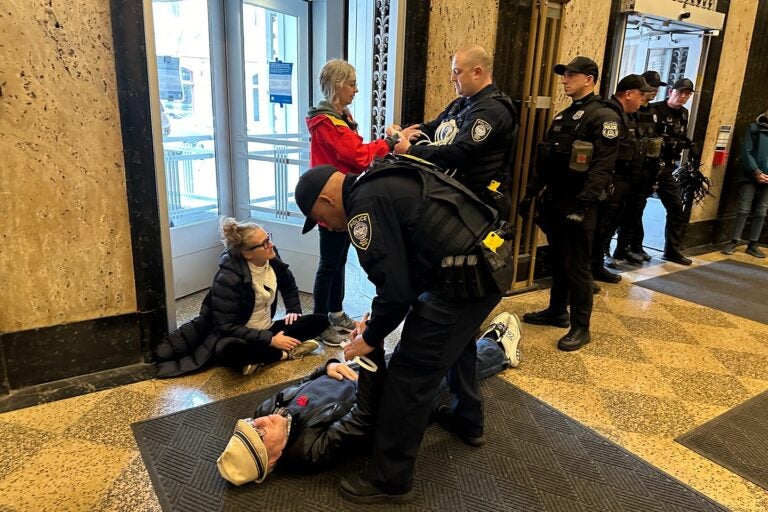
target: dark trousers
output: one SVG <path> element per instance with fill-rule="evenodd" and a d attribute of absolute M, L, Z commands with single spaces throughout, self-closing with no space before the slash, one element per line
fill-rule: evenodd
<path fill-rule="evenodd" d="M 642 250 L 644 237 L 643 216 L 644 210 L 647 204 L 647 198 L 652 195 L 658 172 L 658 160 L 647 160 L 639 175 L 635 186 L 631 186 L 627 196 L 625 213 L 618 227 L 618 234 L 617 247 L 621 249 L 629 248 L 633 251 L 638 253 Z"/>
<path fill-rule="evenodd" d="M 656 192 L 666 210 L 665 239 L 665 247 L 664 252 L 668 254 L 672 254 L 680 251 L 680 247 L 683 225 L 684 227 L 683 207 L 679 185 L 673 176 L 673 170 L 674 162 L 671 162 L 660 172 L 657 178 L 658 187 Z"/>
<path fill-rule="evenodd" d="M 596 207 L 592 206 L 586 210 L 584 218 L 581 222 L 575 222 L 565 219 L 565 214 L 551 215 L 546 233 L 549 245 L 553 282 L 550 292 L 549 310 L 557 314 L 566 312 L 570 303 L 570 326 L 577 328 L 589 328 L 593 302 L 591 257 L 597 217 Z"/>
<path fill-rule="evenodd" d="M 331 231 L 324 227 L 318 225 L 319 233 L 319 246 L 320 258 L 318 268 L 316 273 L 313 293 L 314 297 L 314 313 L 323 314 L 342 311 L 345 288 L 345 268 L 350 241 L 347 233 Z"/>
<path fill-rule="evenodd" d="M 607 200 L 598 203 L 596 213 L 596 228 L 593 240 L 592 263 L 592 268 L 602 268 L 604 261 L 604 255 L 609 249 L 611 240 L 626 212 L 627 200 L 633 180 L 629 174 L 614 174 L 613 179 L 613 192 Z"/>
<path fill-rule="evenodd" d="M 217 363 L 223 366 L 239 369 L 249 364 L 262 363 L 267 364 L 276 362 L 282 359 L 283 351 L 279 349 L 260 342 L 250 342 L 241 338 L 225 337 L 218 340 L 215 347 L 216 359 Z M 286 325 L 283 319 L 275 321 L 269 330 L 273 335 L 283 331 L 285 335 L 303 341 L 312 339 L 321 334 L 329 325 L 327 315 L 312 314 L 301 317 L 290 325 Z"/>
<path fill-rule="evenodd" d="M 469 301 L 457 301 L 445 299 L 430 293 L 423 293 L 414 303 L 405 320 L 400 341 L 391 359 L 374 436 L 373 464 L 368 473 L 369 480 L 380 489 L 390 493 L 402 493 L 411 488 L 416 456 L 428 423 L 434 401 L 441 381 L 449 370 L 448 386 L 453 396 L 454 414 L 469 434 L 476 435 L 483 432 L 483 414 L 476 370 L 477 351 L 474 336 L 482 323 L 501 299 L 500 293 Z"/>

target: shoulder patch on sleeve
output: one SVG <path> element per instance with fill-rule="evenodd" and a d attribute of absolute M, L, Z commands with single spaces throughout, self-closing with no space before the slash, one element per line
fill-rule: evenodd
<path fill-rule="evenodd" d="M 604 121 L 602 127 L 602 134 L 605 138 L 612 139 L 616 138 L 619 134 L 618 122 L 614 121 Z"/>
<path fill-rule="evenodd" d="M 490 133 L 492 129 L 490 124 L 487 121 L 477 118 L 474 123 L 471 130 L 472 136 L 473 141 L 477 142 L 481 142 L 487 138 Z"/>
<path fill-rule="evenodd" d="M 364 251 L 367 250 L 370 245 L 372 238 L 372 227 L 368 213 L 361 213 L 349 220 L 347 226 L 352 244 L 357 248 Z"/>

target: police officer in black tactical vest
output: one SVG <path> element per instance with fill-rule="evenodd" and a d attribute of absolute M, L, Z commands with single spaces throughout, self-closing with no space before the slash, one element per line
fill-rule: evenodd
<path fill-rule="evenodd" d="M 643 157 L 642 141 L 639 136 L 634 114 L 645 100 L 645 95 L 654 90 L 641 75 L 631 74 L 619 80 L 615 94 L 604 103 L 620 116 L 621 122 L 617 156 L 612 182 L 612 191 L 607 200 L 599 205 L 598 210 L 597 232 L 593 249 L 592 270 L 594 279 L 610 283 L 618 283 L 622 277 L 609 271 L 604 266 L 605 257 L 608 253 L 611 240 L 619 225 L 627 212 L 627 207 L 631 193 L 639 188 L 641 180 Z"/>
<path fill-rule="evenodd" d="M 591 255 L 596 225 L 598 203 L 607 199 L 607 190 L 616 161 L 621 121 L 619 114 L 606 106 L 594 92 L 598 71 L 597 63 L 587 57 L 579 56 L 566 65 L 560 63 L 554 67 L 554 72 L 563 76 L 561 81 L 565 92 L 573 101 L 572 105 L 555 116 L 537 156 L 537 171 L 520 206 L 520 211 L 527 211 L 530 200 L 540 193 L 537 208 L 537 222 L 547 236 L 553 277 L 548 309 L 538 312 L 524 314 L 523 321 L 528 323 L 570 328 L 569 332 L 558 341 L 558 348 L 567 351 L 576 350 L 590 341 L 589 328 L 593 302 L 592 289 Z"/>
<path fill-rule="evenodd" d="M 679 185 L 673 175 L 683 150 L 691 148 L 693 144 L 687 135 L 689 112 L 683 105 L 689 100 L 694 91 L 694 84 L 690 79 L 682 78 L 674 83 L 669 96 L 666 100 L 652 103 L 658 117 L 657 134 L 663 138 L 661 161 L 663 166 L 657 177 L 657 188 L 656 192 L 667 212 L 665 231 L 665 246 L 662 259 L 683 265 L 691 265 L 691 260 L 682 254 L 680 245 L 684 223 L 682 198 Z"/>
<path fill-rule="evenodd" d="M 492 81 L 492 60 L 487 51 L 479 45 L 472 45 L 458 51 L 452 59 L 451 80 L 459 97 L 450 103 L 447 107 L 435 120 L 421 124 L 418 127 L 427 140 L 416 144 L 404 138 L 393 148 L 397 154 L 406 153 L 426 160 L 444 169 L 487 203 L 499 211 L 501 218 L 506 219 L 510 208 L 509 187 L 511 162 L 514 152 L 519 116 L 510 98 L 498 89 Z M 389 134 L 401 128 L 394 125 L 387 128 Z"/>
<path fill-rule="evenodd" d="M 360 177 L 346 176 L 329 166 L 314 167 L 301 176 L 295 190 L 296 203 L 307 217 L 304 233 L 320 221 L 334 231 L 347 231 L 369 280 L 377 287 L 368 322 L 351 333 L 352 341 L 343 349 L 347 360 L 382 349 L 384 338 L 404 320 L 401 339 L 389 365 L 374 435 L 373 462 L 368 471 L 347 476 L 339 483 L 343 498 L 359 503 L 401 502 L 413 497 L 412 480 L 416 455 L 428 423 L 439 382 L 447 374 L 453 400 L 450 418 L 455 433 L 466 443 L 476 447 L 484 442 L 482 403 L 475 369 L 476 349 L 473 336 L 512 282 L 511 244 L 495 211 L 459 183 L 428 162 L 407 156 L 391 156 L 375 162 Z"/>
<path fill-rule="evenodd" d="M 642 143 L 643 153 L 643 161 L 637 186 L 630 188 L 624 215 L 619 225 L 616 249 L 613 254 L 614 259 L 623 260 L 638 265 L 651 260 L 651 256 L 643 248 L 643 240 L 645 233 L 643 226 L 643 212 L 656 182 L 656 177 L 659 173 L 659 167 L 663 140 L 656 132 L 659 121 L 659 117 L 654 107 L 650 104 L 654 99 L 660 87 L 666 87 L 667 83 L 662 81 L 658 72 L 650 70 L 641 75 L 653 90 L 647 93 L 643 103 L 635 114 L 638 135 Z"/>

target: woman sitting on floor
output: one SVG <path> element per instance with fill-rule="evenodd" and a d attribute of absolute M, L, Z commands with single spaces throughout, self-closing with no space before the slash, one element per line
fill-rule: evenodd
<path fill-rule="evenodd" d="M 300 357 L 317 349 L 320 345 L 313 339 L 329 326 L 325 315 L 302 315 L 298 291 L 294 278 L 286 263 L 279 258 L 269 233 L 253 222 L 239 222 L 232 217 L 221 221 L 221 231 L 226 249 L 219 259 L 219 268 L 204 299 L 199 316 L 169 334 L 155 349 L 159 377 L 177 376 L 199 368 L 212 359 L 221 365 L 235 368 L 248 375 L 267 364 Z M 276 308 L 276 295 L 279 290 L 287 312 L 284 319 L 273 321 Z"/>

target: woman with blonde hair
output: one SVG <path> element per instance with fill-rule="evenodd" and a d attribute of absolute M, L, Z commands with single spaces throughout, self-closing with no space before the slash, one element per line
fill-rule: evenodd
<path fill-rule="evenodd" d="M 300 357 L 319 348 L 319 343 L 313 339 L 329 326 L 325 315 L 302 315 L 301 305 L 295 280 L 287 265 L 279 257 L 270 234 L 254 222 L 239 222 L 232 217 L 221 220 L 221 231 L 226 249 L 219 259 L 219 268 L 202 305 L 200 316 L 171 333 L 155 351 L 158 361 L 159 376 L 174 376 L 199 368 L 213 358 L 220 365 L 241 369 L 244 375 L 248 375 L 267 364 Z M 273 320 L 277 307 L 276 297 L 279 291 L 287 312 L 283 319 Z"/>

